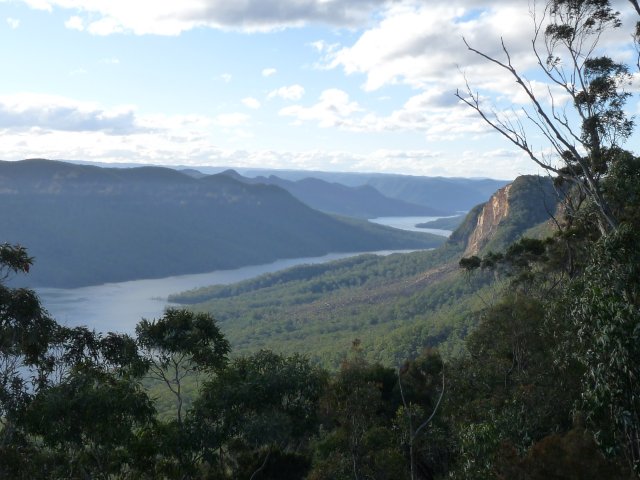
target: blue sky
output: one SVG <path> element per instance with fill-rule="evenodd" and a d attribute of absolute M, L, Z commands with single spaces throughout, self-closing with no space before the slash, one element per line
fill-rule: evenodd
<path fill-rule="evenodd" d="M 538 171 L 532 163 L 489 128 L 454 96 L 456 88 L 465 86 L 463 73 L 479 87 L 487 100 L 503 108 L 524 102 L 512 81 L 465 50 L 461 37 L 494 54 L 503 36 L 520 68 L 536 81 L 529 41 L 533 27 L 527 0 L 502 1 L 458 0 L 236 0 L 232 2 L 219 0 L 0 0 L 0 159 L 15 160 L 34 157 L 109 162 L 308 169 L 505 178 Z M 602 42 L 617 58 L 633 61 L 628 29 L 623 29 Z M 620 0 L 618 4 L 627 25 L 630 8 Z M 630 113 L 638 113 L 638 95 L 629 102 Z"/>

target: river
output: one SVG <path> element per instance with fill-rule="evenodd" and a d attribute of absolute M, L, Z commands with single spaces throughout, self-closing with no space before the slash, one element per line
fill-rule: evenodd
<path fill-rule="evenodd" d="M 362 253 L 334 253 L 319 257 L 286 259 L 263 265 L 249 266 L 231 270 L 223 270 L 206 273 L 175 276 L 156 279 L 139 280 L 68 289 L 56 288 L 37 288 L 36 290 L 45 308 L 59 323 L 68 326 L 84 325 L 102 332 L 112 331 L 132 333 L 137 322 L 142 318 L 158 318 L 169 304 L 166 299 L 170 294 L 201 287 L 217 284 L 229 284 L 303 264 L 323 263 L 361 254 Z M 379 251 L 370 253 L 386 255 L 397 251 Z"/>
<path fill-rule="evenodd" d="M 452 231 L 450 230 L 426 228 L 422 228 L 416 227 L 417 224 L 430 222 L 442 218 L 451 218 L 449 217 L 421 217 L 412 216 L 408 217 L 380 217 L 369 220 L 371 222 L 404 230 L 429 233 L 447 237 L 451 235 Z"/>
<path fill-rule="evenodd" d="M 37 288 L 36 290 L 45 308 L 60 323 L 69 327 L 83 325 L 103 332 L 113 331 L 132 333 L 138 321 L 142 318 L 158 318 L 169 304 L 166 298 L 171 294 L 215 284 L 229 284 L 303 264 L 323 263 L 365 253 L 334 253 L 319 257 L 311 257 L 279 260 L 273 263 L 212 272 L 105 284 L 101 285 L 67 289 L 57 288 Z M 437 217 L 386 217 L 372 220 L 374 222 L 403 229 L 429 232 L 447 236 L 451 232 L 439 230 L 416 229 L 414 224 L 432 220 Z M 368 252 L 381 255 L 407 251 L 388 251 Z"/>

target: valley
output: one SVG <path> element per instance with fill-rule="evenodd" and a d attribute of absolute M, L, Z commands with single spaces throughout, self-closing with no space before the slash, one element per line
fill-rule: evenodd
<path fill-rule="evenodd" d="M 297 266 L 329 262 L 359 254 L 341 253 L 343 254 L 328 254 L 321 257 L 308 257 L 279 260 L 272 263 L 197 274 L 191 274 L 153 279 L 134 280 L 90 286 L 71 288 L 37 287 L 35 290 L 38 294 L 43 305 L 52 316 L 63 325 L 73 327 L 85 325 L 89 328 L 104 332 L 111 331 L 133 333 L 135 325 L 143 318 L 151 319 L 161 317 L 167 307 L 173 305 L 168 300 L 169 296 L 181 291 L 199 288 L 214 284 L 218 285 L 234 283 Z M 374 255 L 387 255 L 398 252 L 391 251 L 368 252 Z"/>
<path fill-rule="evenodd" d="M 334 221 L 367 232 L 390 232 L 394 242 L 417 242 L 422 248 L 329 254 L 322 256 L 283 259 L 264 264 L 181 275 L 68 288 L 37 287 L 41 302 L 21 304 L 15 311 L 42 305 L 56 320 L 53 352 L 69 352 L 53 362 L 76 362 L 68 377 L 81 380 L 89 374 L 89 392 L 74 391 L 57 404 L 57 384 L 47 388 L 32 408 L 85 410 L 75 404 L 89 394 L 95 404 L 105 401 L 120 408 L 131 398 L 149 399 L 149 427 L 162 442 L 171 434 L 158 428 L 176 428 L 189 440 L 189 450 L 208 452 L 210 440 L 198 440 L 201 429 L 208 439 L 217 439 L 218 427 L 207 422 L 228 421 L 238 433 L 225 433 L 225 443 L 214 442 L 217 454 L 243 455 L 248 446 L 232 442 L 252 433 L 244 425 L 284 421 L 292 401 L 308 402 L 310 425 L 304 452 L 273 464 L 290 466 L 291 458 L 306 459 L 331 447 L 332 435 L 344 427 L 315 415 L 341 419 L 340 395 L 356 403 L 344 410 L 350 418 L 375 403 L 383 411 L 366 414 L 364 435 L 374 435 L 377 443 L 394 428 L 406 394 L 428 409 L 445 397 L 444 408 L 430 426 L 429 447 L 449 440 L 432 434 L 444 428 L 464 432 L 476 426 L 473 416 L 494 415 L 485 397 L 501 405 L 501 421 L 506 422 L 521 401 L 529 402 L 538 395 L 551 395 L 555 399 L 550 413 L 541 401 L 527 411 L 525 422 L 562 423 L 576 388 L 570 374 L 561 388 L 548 381 L 537 384 L 530 377 L 555 375 L 553 359 L 545 357 L 548 347 L 561 348 L 540 326 L 542 321 L 562 321 L 562 317 L 544 317 L 540 306 L 549 296 L 555 301 L 570 258 L 555 217 L 562 216 L 562 190 L 549 179 L 522 175 L 461 216 L 377 217 L 370 220 L 325 216 L 296 200 L 291 203 L 320 222 Z M 16 185 L 5 197 L 12 206 L 20 206 L 20 187 L 47 202 L 29 204 L 38 217 L 53 212 L 51 202 L 65 206 L 52 218 L 78 233 L 91 217 L 105 221 L 104 206 L 115 202 L 119 209 L 149 213 L 150 205 L 170 212 L 178 198 L 195 206 L 200 216 L 214 214 L 208 208 L 262 207 L 255 190 L 266 187 L 271 194 L 290 202 L 293 197 L 279 187 L 249 183 L 221 174 L 217 178 L 201 177 L 207 188 L 166 170 L 152 171 L 163 188 L 149 192 L 148 171 L 109 172 L 114 178 L 80 182 L 73 175 L 60 178 L 59 166 L 46 163 L 56 174 Z M 11 312 L 28 290 L 3 287 Z M 12 277 L 14 284 L 34 273 L 27 257 Z M 97 389 L 133 388 L 124 399 L 93 392 Z M 621 464 L 598 460 L 600 466 L 620 478 Z M 236 424 L 237 409 L 251 405 L 255 396 L 258 404 Z M 21 251 L 5 245 L 0 250 L 5 263 Z M 135 256 L 145 252 L 134 235 L 127 244 Z M 514 351 L 538 358 L 529 367 L 519 366 L 529 360 L 514 356 Z M 56 412 L 39 417 L 42 425 L 62 416 Z M 293 438 L 301 420 L 294 420 L 287 436 Z M 397 439 L 387 439 L 384 448 L 397 449 Z M 163 456 L 172 458 L 180 452 L 172 447 Z M 253 455 L 253 471 L 264 450 Z M 113 420 L 113 429 L 128 425 L 120 420 Z M 36 327 L 37 335 L 48 335 L 46 327 Z M 369 445 L 363 454 L 378 452 L 378 447 Z M 521 370 L 509 379 L 515 361 Z M 145 377 L 130 377 L 137 367 Z M 74 206 L 67 196 L 84 201 Z M 289 448 L 270 445 L 274 452 Z M 123 225 L 128 235 L 137 230 Z M 219 368 L 204 363 L 221 361 Z M 238 232 L 232 221 L 225 227 Z M 122 368 L 123 377 L 111 377 Z M 146 178 L 131 180 L 130 173 Z M 101 432 L 111 428 L 99 423 Z"/>
<path fill-rule="evenodd" d="M 0 1 L 0 56 L 3 68 L 0 96 L 0 480 L 640 480 L 640 134 L 640 0 L 547 0 L 528 2 L 441 0 L 362 1 L 300 0 L 226 2 L 207 0 L 149 2 L 34 0 Z"/>
<path fill-rule="evenodd" d="M 340 253 L 377 250 L 434 248 L 443 242 L 442 236 L 402 231 L 369 223 L 365 220 L 330 215 L 314 210 L 277 186 L 242 182 L 223 174 L 211 175 L 197 179 L 169 168 L 145 167 L 126 169 L 81 166 L 45 160 L 29 160 L 21 162 L 0 162 L 0 230 L 8 241 L 29 246 L 30 253 L 38 260 L 26 280 L 30 286 L 75 287 L 122 281 L 222 270 L 272 262 L 279 259 L 319 256 L 334 252 Z"/>
<path fill-rule="evenodd" d="M 214 315 L 238 355 L 265 348 L 284 353 L 302 352 L 324 367 L 336 368 L 356 337 L 369 360 L 390 365 L 417 354 L 426 346 L 438 347 L 445 355 L 460 355 L 464 339 L 476 322 L 474 314 L 498 288 L 487 275 L 470 279 L 457 267 L 461 256 L 501 249 L 547 217 L 557 201 L 549 184 L 534 177 L 521 177 L 464 216 L 391 216 L 363 220 L 326 216 L 297 201 L 280 187 L 293 180 L 277 181 L 275 176 L 248 178 L 230 169 L 210 176 L 193 170 L 186 173 L 152 167 L 114 169 L 36 160 L 15 164 L 0 164 L 3 207 L 20 213 L 20 217 L 5 215 L 5 231 L 30 244 L 37 263 L 25 279 L 37 285 L 45 306 L 65 325 L 87 325 L 100 331 L 131 332 L 140 318 L 159 318 L 167 305 L 180 304 Z M 340 199 L 345 206 L 355 197 L 337 195 L 337 184 L 316 180 L 315 198 Z M 368 247 L 422 250 L 404 254 L 356 255 Z M 408 214 L 416 213 L 415 204 L 389 203 L 396 207 L 404 205 Z M 113 247 L 117 243 L 121 258 L 114 262 Z M 409 177 L 406 184 L 415 186 L 420 179 Z M 387 180 L 396 186 L 403 178 L 392 177 Z M 386 178 L 378 175 L 369 181 L 381 182 Z M 15 218 L 39 218 L 17 223 Z M 380 214 L 386 207 L 370 206 Z M 341 192 L 353 188 L 343 184 Z"/>
<path fill-rule="evenodd" d="M 488 273 L 471 277 L 459 268 L 458 262 L 464 256 L 503 249 L 527 231 L 548 219 L 547 209 L 554 209 L 558 201 L 549 182 L 531 176 L 519 178 L 507 187 L 496 192 L 487 202 L 472 210 L 444 245 L 431 251 L 392 255 L 385 257 L 361 256 L 317 266 L 302 266 L 244 281 L 234 285 L 202 288 L 169 297 L 171 301 L 188 305 L 196 311 L 205 311 L 214 315 L 237 352 L 248 353 L 264 348 L 287 353 L 301 352 L 328 368 L 336 368 L 347 353 L 353 340 L 357 338 L 367 359 L 389 366 L 416 355 L 425 347 L 437 347 L 445 355 L 460 355 L 464 339 L 477 323 L 476 313 L 501 294 L 502 285 Z M 416 219 L 410 217 L 399 222 L 409 228 L 415 228 Z"/>

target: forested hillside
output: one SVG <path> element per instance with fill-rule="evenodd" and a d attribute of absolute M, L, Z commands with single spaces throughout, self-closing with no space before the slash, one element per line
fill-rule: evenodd
<path fill-rule="evenodd" d="M 470 52 L 498 67 L 532 103 L 521 112 L 547 144 L 542 153 L 532 150 L 529 134 L 510 109 L 501 117 L 467 81 L 468 92 L 457 92 L 458 98 L 550 175 L 544 179 L 527 175 L 499 188 L 488 201 L 473 208 L 445 244 L 435 250 L 383 257 L 366 255 L 324 265 L 304 266 L 228 286 L 214 286 L 174 296 L 189 308 L 168 308 L 160 318 L 140 320 L 133 336 L 66 327 L 48 316 L 33 291 L 7 284 L 16 274 L 30 275 L 37 265 L 24 246 L 0 244 L 0 478 L 103 479 L 398 480 L 640 480 L 640 157 L 622 147 L 635 131 L 625 106 L 633 76 L 627 67 L 599 48 L 601 42 L 624 25 L 608 0 L 548 0 L 533 43 L 540 73 L 569 100 L 560 110 L 552 89 L 539 89 L 514 67 L 505 42 L 497 59 L 467 43 Z M 173 181 L 178 174 L 156 169 L 154 189 L 197 206 L 202 190 L 242 211 L 243 204 L 257 210 L 292 196 L 272 186 L 248 187 L 226 176 L 184 180 L 193 198 Z M 56 164 L 42 163 L 42 180 L 22 187 L 20 178 L 1 184 L 7 200 L 24 188 L 51 200 L 75 174 L 60 177 Z M 72 184 L 79 200 L 83 189 L 133 196 L 141 187 L 137 182 L 93 177 L 96 169 L 76 172 L 90 182 Z M 640 4 L 632 0 L 636 34 L 633 46 L 640 47 Z M 288 214 L 308 209 L 295 202 Z M 152 197 L 161 207 L 164 196 Z M 148 176 L 143 168 L 132 175 Z"/>
<path fill-rule="evenodd" d="M 29 280 L 33 285 L 66 287 L 209 271 L 270 262 L 277 259 L 323 255 L 330 252 L 352 252 L 389 249 L 429 248 L 443 243 L 442 237 L 400 231 L 353 220 L 337 218 L 313 210 L 276 186 L 244 184 L 225 175 L 213 175 L 197 179 L 168 168 L 148 167 L 125 169 L 92 167 L 42 160 L 29 160 L 20 162 L 0 162 L 0 232 L 3 241 L 27 245 L 37 261 Z"/>
<path fill-rule="evenodd" d="M 470 277 L 459 270 L 458 263 L 463 254 L 502 250 L 529 229 L 550 219 L 549 212 L 554 212 L 559 201 L 550 179 L 527 176 L 519 178 L 493 195 L 487 203 L 473 209 L 446 245 L 435 251 L 379 257 L 368 255 L 322 265 L 304 266 L 263 276 L 234 285 L 205 288 L 172 296 L 170 301 L 190 304 L 195 310 L 209 312 L 216 317 L 235 350 L 243 353 L 265 348 L 287 353 L 301 352 L 327 367 L 336 369 L 353 339 L 360 338 L 363 352 L 368 359 L 390 365 L 418 354 L 426 346 L 436 347 L 450 355 L 461 353 L 463 340 L 475 323 L 474 313 L 490 298 L 498 293 L 501 285 L 491 282 L 493 275 Z"/>

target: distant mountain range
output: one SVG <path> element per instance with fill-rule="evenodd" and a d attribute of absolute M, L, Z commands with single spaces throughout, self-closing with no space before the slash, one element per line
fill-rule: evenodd
<path fill-rule="evenodd" d="M 263 180 L 275 177 L 280 181 L 288 181 L 296 183 L 302 180 L 311 179 L 321 180 L 329 184 L 337 184 L 347 187 L 372 186 L 387 199 L 394 199 L 414 205 L 425 206 L 436 211 L 450 213 L 467 212 L 480 203 L 484 202 L 498 189 L 508 184 L 512 180 L 499 180 L 484 178 L 430 177 L 394 174 L 287 170 L 223 167 L 196 167 L 174 166 L 173 168 L 197 178 L 212 174 L 234 171 L 245 178 L 252 179 L 258 178 Z M 326 208 L 321 204 L 314 207 L 326 211 L 334 206 L 328 204 Z M 317 195 L 310 195 L 307 201 L 318 201 Z M 372 218 L 367 214 L 359 214 L 358 216 Z M 135 167 L 134 163 L 120 166 Z M 109 164 L 98 164 L 105 167 L 112 166 Z M 377 216 L 387 216 L 385 213 Z"/>
<path fill-rule="evenodd" d="M 375 188 L 369 185 L 353 186 L 348 186 L 315 178 L 309 177 L 294 181 L 283 179 L 273 175 L 267 177 L 261 176 L 251 178 L 243 176 L 234 170 L 228 170 L 220 174 L 229 176 L 245 183 L 275 185 L 284 189 L 309 206 L 320 211 L 359 218 L 371 218 L 393 216 L 443 216 L 450 212 L 428 206 L 411 203 L 383 195 Z"/>
<path fill-rule="evenodd" d="M 476 205 L 485 202 L 495 191 L 509 183 L 509 180 L 499 180 L 479 178 L 431 177 L 388 174 L 364 173 L 322 172 L 308 172 L 284 170 L 280 171 L 253 169 L 236 169 L 243 175 L 247 177 L 266 177 L 274 175 L 281 179 L 293 181 L 298 181 L 307 178 L 313 178 L 352 187 L 367 186 L 373 187 L 386 197 L 413 204 L 425 206 L 446 212 L 468 211 Z"/>
<path fill-rule="evenodd" d="M 321 255 L 331 252 L 353 252 L 386 249 L 427 248 L 442 244 L 443 238 L 420 233 L 403 232 L 359 221 L 331 216 L 312 209 L 278 186 L 244 182 L 224 174 L 195 177 L 173 169 L 157 167 L 107 168 L 36 159 L 17 162 L 0 162 L 0 242 L 22 243 L 37 260 L 27 279 L 31 285 L 67 287 L 208 271 L 269 262 L 277 259 Z"/>

